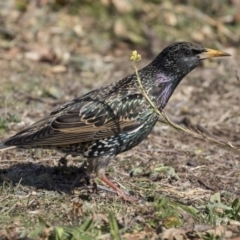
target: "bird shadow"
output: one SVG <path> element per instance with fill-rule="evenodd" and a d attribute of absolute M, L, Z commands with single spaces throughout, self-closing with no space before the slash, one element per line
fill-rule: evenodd
<path fill-rule="evenodd" d="M 46 190 L 51 191 L 63 192 L 67 194 L 72 194 L 73 184 L 74 183 L 76 184 L 73 186 L 81 189 L 92 187 L 90 183 L 89 178 L 79 167 L 73 166 L 68 166 L 64 164 L 58 164 L 58 166 L 48 166 L 41 164 L 35 163 L 29 162 L 31 163 L 19 163 L 12 165 L 8 168 L 0 169 L 0 186 L 4 186 L 4 184 L 11 184 L 14 186 L 18 185 L 31 187 L 29 189 L 35 190 L 42 189 Z M 77 178 L 80 181 L 76 181 Z"/>

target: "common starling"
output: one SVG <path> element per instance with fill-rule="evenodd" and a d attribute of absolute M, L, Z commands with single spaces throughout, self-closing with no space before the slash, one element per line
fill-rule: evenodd
<path fill-rule="evenodd" d="M 119 81 L 92 91 L 67 103 L 56 108 L 47 116 L 22 131 L 0 143 L 0 151 L 13 148 L 53 148 L 69 154 L 78 154 L 84 156 L 87 160 L 89 167 L 88 171 L 94 171 L 101 180 L 107 184 L 126 200 L 130 200 L 130 197 L 110 181 L 105 175 L 105 169 L 109 163 L 115 156 L 136 146 L 146 138 L 153 128 L 159 117 L 153 110 L 151 106 L 142 94 L 135 74 L 132 74 Z M 175 89 L 183 78 L 196 67 L 205 59 L 214 57 L 229 56 L 229 54 L 219 51 L 205 48 L 199 45 L 187 42 L 176 42 L 167 47 L 149 64 L 138 72 L 143 86 L 148 95 L 151 100 L 160 111 L 164 108 Z"/>

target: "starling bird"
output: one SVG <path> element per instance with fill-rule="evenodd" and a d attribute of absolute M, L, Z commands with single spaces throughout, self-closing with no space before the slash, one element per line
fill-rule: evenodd
<path fill-rule="evenodd" d="M 140 143 L 146 138 L 153 128 L 158 119 L 158 115 L 153 110 L 149 103 L 142 94 L 135 74 L 132 74 L 115 83 L 109 85 L 92 91 L 65 104 L 56 108 L 47 116 L 22 131 L 0 143 L 0 151 L 13 148 L 53 148 L 69 154 L 79 154 L 86 158 L 89 166 L 89 171 L 94 171 L 100 179 L 116 191 L 119 195 L 128 200 L 130 197 L 110 181 L 105 175 L 105 169 L 112 158 L 119 154 L 132 148 Z M 214 57 L 229 56 L 229 54 L 219 51 L 205 48 L 199 45 L 186 42 L 176 42 L 167 47 L 148 65 L 139 71 L 139 75 L 143 86 L 150 99 L 160 111 L 164 108 L 175 89 L 183 78 L 196 67 L 205 59 Z"/>

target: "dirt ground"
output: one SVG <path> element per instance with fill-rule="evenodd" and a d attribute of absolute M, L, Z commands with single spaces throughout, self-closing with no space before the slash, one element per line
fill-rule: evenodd
<path fill-rule="evenodd" d="M 176 130 L 165 124 L 158 122 L 150 135 L 140 145 L 129 151 L 117 156 L 107 169 L 108 176 L 122 188 L 131 192 L 140 199 L 135 203 L 126 203 L 116 195 L 105 191 L 94 192 L 92 180 L 101 185 L 98 179 L 93 178 L 88 186 L 85 181 L 81 181 L 72 189 L 71 187 L 78 175 L 78 168 L 84 159 L 80 156 L 67 156 L 67 161 L 59 161 L 64 155 L 52 150 L 9 150 L 0 154 L 0 239 L 18 239 L 20 234 L 27 239 L 47 239 L 52 233 L 54 226 L 83 226 L 86 221 L 93 219 L 84 239 L 115 239 L 111 224 L 111 212 L 117 224 L 117 234 L 124 239 L 162 239 L 174 239 L 178 234 L 189 239 L 198 239 L 202 233 L 207 233 L 208 239 L 217 239 L 210 236 L 220 236 L 224 233 L 226 238 L 240 237 L 240 221 L 239 211 L 234 214 L 235 218 L 222 214 L 226 209 L 216 205 L 219 211 L 210 212 L 211 195 L 219 194 L 222 204 L 229 207 L 234 199 L 240 198 L 240 163 L 239 150 L 220 146 L 202 138 L 196 138 L 184 132 Z M 182 126 L 196 128 L 208 135 L 240 148 L 240 115 L 239 106 L 240 98 L 239 41 L 236 37 L 240 30 L 238 21 L 230 27 L 224 21 L 222 26 L 231 32 L 226 34 L 223 28 L 216 29 L 210 24 L 211 35 L 201 38 L 202 31 L 197 35 L 189 35 L 188 31 L 193 32 L 190 27 L 174 26 L 174 12 L 164 17 L 170 22 L 161 28 L 169 28 L 169 37 L 160 37 L 165 30 L 155 30 L 149 33 L 150 27 L 143 27 L 140 33 L 133 32 L 134 26 L 128 29 L 121 21 L 121 17 L 127 10 L 114 4 L 120 17 L 115 16 L 115 22 L 111 26 L 107 13 L 94 18 L 89 7 L 84 6 L 79 15 L 69 12 L 70 4 L 49 7 L 49 1 L 33 1 L 24 5 L 25 1 L 1 1 L 0 30 L 0 131 L 2 140 L 16 133 L 45 115 L 56 106 L 86 93 L 91 90 L 123 78 L 133 72 L 129 57 L 136 48 L 143 58 L 138 67 L 144 67 L 165 45 L 177 40 L 185 40 L 198 42 L 207 47 L 215 48 L 230 53 L 231 57 L 207 61 L 187 76 L 181 83 L 172 96 L 165 110 L 170 119 Z M 154 16 L 145 13 L 142 24 L 151 26 Z M 108 9 L 107 1 L 102 1 L 101 10 Z M 175 7 L 184 14 L 182 4 Z M 151 4 L 144 3 L 150 10 L 154 8 Z M 169 233 L 168 229 L 175 229 L 175 233 Z M 192 207 L 190 212 L 183 206 Z M 209 22 L 204 22 L 203 26 L 209 26 Z M 101 22 L 105 22 L 104 26 L 100 29 Z M 157 5 L 159 9 L 167 6 Z M 216 15 L 211 19 L 219 19 Z"/>

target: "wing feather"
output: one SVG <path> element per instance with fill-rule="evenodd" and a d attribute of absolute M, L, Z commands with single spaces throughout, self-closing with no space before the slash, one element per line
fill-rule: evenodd
<path fill-rule="evenodd" d="M 134 93 L 136 94 L 127 95 L 120 99 L 114 98 L 110 101 L 95 99 L 92 101 L 86 100 L 85 98 L 74 100 L 51 112 L 50 115 L 37 122 L 14 136 L 5 141 L 4 145 L 17 146 L 54 146 L 58 145 L 79 143 L 93 141 L 98 139 L 107 138 L 111 136 L 116 135 L 137 129 L 142 123 L 139 116 L 141 116 L 143 100 L 142 95 Z"/>

